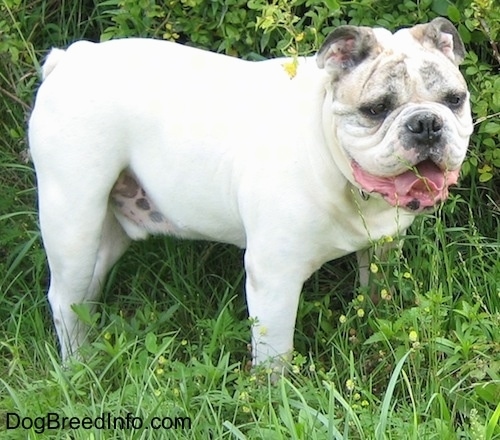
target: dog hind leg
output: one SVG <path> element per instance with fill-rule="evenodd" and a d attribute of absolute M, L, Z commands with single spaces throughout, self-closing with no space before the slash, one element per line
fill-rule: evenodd
<path fill-rule="evenodd" d="M 105 201 L 91 205 L 87 204 L 73 208 L 69 214 L 66 208 L 64 216 L 59 204 L 49 199 L 46 204 L 41 196 L 40 201 L 40 219 L 42 234 L 50 268 L 51 276 L 48 298 L 52 310 L 53 318 L 60 345 L 63 361 L 75 352 L 85 339 L 86 329 L 72 309 L 73 304 L 91 303 L 96 300 L 108 271 L 125 251 L 130 241 Z M 39 186 L 43 194 L 43 185 Z"/>

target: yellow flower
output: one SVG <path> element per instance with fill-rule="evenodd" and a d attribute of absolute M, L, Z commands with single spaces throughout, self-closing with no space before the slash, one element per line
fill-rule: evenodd
<path fill-rule="evenodd" d="M 184 346 L 188 344 L 188 341 L 184 339 L 181 341 L 181 345 Z"/>
<path fill-rule="evenodd" d="M 353 380 L 352 379 L 348 379 L 346 382 L 346 385 L 345 385 L 348 391 L 353 391 L 355 387 L 355 384 Z"/>
<path fill-rule="evenodd" d="M 363 302 L 364 300 L 364 296 L 362 295 L 358 295 L 356 299 L 357 299 L 358 302 Z"/>
<path fill-rule="evenodd" d="M 297 60 L 293 60 L 282 64 L 282 66 L 287 74 L 289 75 L 290 79 L 292 79 L 296 76 L 297 72 L 298 63 Z"/>
<path fill-rule="evenodd" d="M 359 318 L 363 318 L 365 316 L 365 312 L 364 310 L 360 308 L 360 309 L 357 310 L 357 314 Z"/>
<path fill-rule="evenodd" d="M 375 263 L 371 263 L 370 266 L 370 271 L 375 274 L 376 273 L 380 270 L 379 269 L 378 267 Z"/>
<path fill-rule="evenodd" d="M 164 356 L 160 356 L 158 359 L 158 364 L 163 365 L 167 362 L 166 358 Z"/>
<path fill-rule="evenodd" d="M 392 299 L 392 295 L 389 293 L 387 289 L 382 289 L 380 294 L 382 299 L 388 301 Z"/>
<path fill-rule="evenodd" d="M 106 332 L 104 335 L 104 339 L 109 341 L 110 340 L 112 336 L 110 332 Z"/>
<path fill-rule="evenodd" d="M 412 277 L 411 273 L 409 272 L 405 272 L 403 275 L 404 278 L 409 279 Z"/>
<path fill-rule="evenodd" d="M 342 325 L 343 324 L 347 321 L 347 319 L 345 315 L 341 315 L 339 319 L 339 321 Z"/>
<path fill-rule="evenodd" d="M 416 342 L 418 339 L 418 335 L 416 331 L 412 330 L 409 334 L 409 338 L 410 342 Z"/>
<path fill-rule="evenodd" d="M 266 336 L 268 332 L 268 331 L 267 327 L 263 326 L 260 326 L 259 328 L 259 332 L 260 336 Z"/>
<path fill-rule="evenodd" d="M 295 36 L 295 40 L 298 42 L 302 41 L 304 38 L 304 32 L 303 32 L 299 33 L 299 34 Z"/>

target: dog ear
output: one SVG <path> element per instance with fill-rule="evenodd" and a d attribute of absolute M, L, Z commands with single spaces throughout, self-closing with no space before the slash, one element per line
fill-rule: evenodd
<path fill-rule="evenodd" d="M 317 54 L 316 61 L 319 68 L 324 69 L 336 80 L 343 74 L 347 73 L 353 69 L 367 58 L 374 50 L 377 46 L 377 42 L 373 30 L 367 27 L 347 26 L 339 26 L 329 34 L 323 43 Z"/>
<path fill-rule="evenodd" d="M 461 64 L 465 56 L 466 51 L 464 45 L 458 32 L 454 25 L 449 20 L 439 17 L 426 24 L 414 26 L 410 31 L 414 38 L 418 41 L 425 47 L 437 48 L 439 50 L 456 65 Z"/>

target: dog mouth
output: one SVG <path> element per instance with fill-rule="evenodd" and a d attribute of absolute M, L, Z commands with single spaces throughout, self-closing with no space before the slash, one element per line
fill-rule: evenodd
<path fill-rule="evenodd" d="M 393 206 L 400 206 L 414 212 L 435 206 L 438 202 L 446 200 L 449 194 L 448 190 L 449 186 L 457 183 L 459 173 L 460 169 L 451 171 L 443 170 L 430 160 L 426 160 L 414 166 L 410 169 L 401 174 L 391 177 L 382 177 L 373 175 L 363 170 L 354 160 L 352 163 L 353 174 L 356 181 L 361 187 L 363 191 L 370 193 L 375 192 L 381 194 L 386 201 Z"/>

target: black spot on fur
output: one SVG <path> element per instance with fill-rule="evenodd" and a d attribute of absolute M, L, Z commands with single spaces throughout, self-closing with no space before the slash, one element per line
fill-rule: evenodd
<path fill-rule="evenodd" d="M 150 210 L 150 206 L 149 201 L 145 198 L 141 198 L 136 200 L 136 205 L 139 209 L 146 210 L 144 211 Z"/>
<path fill-rule="evenodd" d="M 163 215 L 159 212 L 158 211 L 154 211 L 149 214 L 150 219 L 155 223 L 160 223 L 164 221 L 165 219 Z"/>

